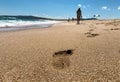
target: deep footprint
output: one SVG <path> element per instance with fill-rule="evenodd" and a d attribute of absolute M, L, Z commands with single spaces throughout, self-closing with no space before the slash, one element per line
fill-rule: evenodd
<path fill-rule="evenodd" d="M 87 37 L 95 37 L 99 35 L 100 34 L 91 34 L 87 35 Z"/>
<path fill-rule="evenodd" d="M 63 56 L 65 57 L 57 57 L 53 58 L 52 66 L 56 69 L 62 69 L 66 68 L 70 66 L 70 61 L 69 57 Z"/>
<path fill-rule="evenodd" d="M 52 65 L 55 69 L 62 69 L 66 68 L 70 66 L 70 61 L 69 57 L 73 54 L 73 49 L 68 49 L 70 50 L 65 50 L 56 52 L 53 54 L 53 58 Z"/>
<path fill-rule="evenodd" d="M 94 37 L 99 36 L 99 34 L 91 33 L 92 32 L 88 32 L 84 34 L 88 36 L 86 37 Z"/>

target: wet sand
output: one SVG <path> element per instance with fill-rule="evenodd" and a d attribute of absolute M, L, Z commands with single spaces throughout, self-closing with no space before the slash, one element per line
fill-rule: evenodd
<path fill-rule="evenodd" d="M 66 22 L 53 25 L 51 28 L 39 29 L 34 29 L 18 31 L 10 32 L 0 32 L 0 82 L 120 82 L 120 20 L 91 20 L 87 21 L 82 21 L 80 25 L 78 25 L 74 22 Z"/>

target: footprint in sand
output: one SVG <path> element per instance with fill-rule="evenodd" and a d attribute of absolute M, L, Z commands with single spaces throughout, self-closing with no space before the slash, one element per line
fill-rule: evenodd
<path fill-rule="evenodd" d="M 72 49 L 68 49 L 70 50 L 65 50 L 56 52 L 53 54 L 53 58 L 52 65 L 55 69 L 63 69 L 70 66 L 70 61 L 69 57 L 72 55 L 74 50 Z"/>
<path fill-rule="evenodd" d="M 99 34 L 92 33 L 88 35 L 86 36 L 88 37 L 95 37 L 99 35 Z"/>
<path fill-rule="evenodd" d="M 112 28 L 109 30 L 120 30 L 120 28 Z"/>
<path fill-rule="evenodd" d="M 86 32 L 85 35 L 87 35 L 91 34 L 90 30 L 89 32 Z"/>
<path fill-rule="evenodd" d="M 84 34 L 88 36 L 86 37 L 95 37 L 99 35 L 99 34 L 88 32 Z"/>

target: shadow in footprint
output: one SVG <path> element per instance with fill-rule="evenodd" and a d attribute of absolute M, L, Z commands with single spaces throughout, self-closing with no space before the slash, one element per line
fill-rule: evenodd
<path fill-rule="evenodd" d="M 91 33 L 92 32 L 88 32 L 84 34 L 88 36 L 86 37 L 94 37 L 99 36 L 99 34 Z"/>
<path fill-rule="evenodd" d="M 95 37 L 99 35 L 100 34 L 91 34 L 87 35 L 87 37 Z"/>
<path fill-rule="evenodd" d="M 120 30 L 120 28 L 112 28 L 109 30 Z"/>
<path fill-rule="evenodd" d="M 65 56 L 72 55 L 74 50 L 72 49 L 68 49 L 70 50 L 65 50 L 56 52 L 53 54 L 53 58 L 55 56 L 60 56 L 65 55 L 63 56 L 67 55 Z"/>
<path fill-rule="evenodd" d="M 73 49 L 68 49 L 70 50 L 65 50 L 56 52 L 53 54 L 53 58 L 52 65 L 55 69 L 63 69 L 70 66 L 70 61 L 69 57 L 73 54 Z"/>

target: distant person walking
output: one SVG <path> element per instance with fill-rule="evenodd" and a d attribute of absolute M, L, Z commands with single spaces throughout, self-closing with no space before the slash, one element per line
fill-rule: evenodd
<path fill-rule="evenodd" d="M 78 8 L 77 13 L 77 24 L 80 24 L 80 20 L 82 16 L 82 13 L 80 8 Z"/>

